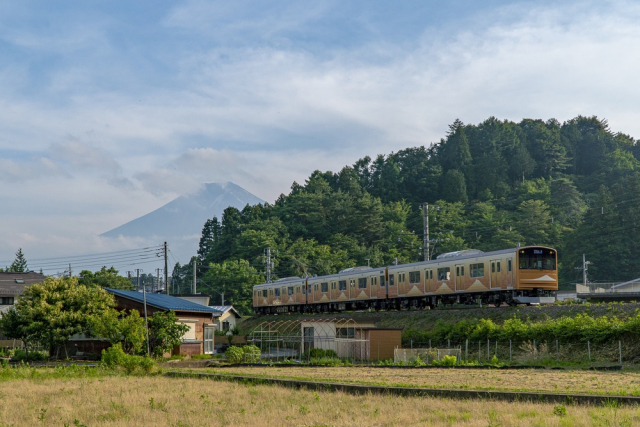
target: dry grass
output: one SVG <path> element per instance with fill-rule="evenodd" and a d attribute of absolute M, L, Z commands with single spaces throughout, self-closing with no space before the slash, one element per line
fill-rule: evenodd
<path fill-rule="evenodd" d="M 640 410 L 633 408 L 575 406 L 557 407 L 552 404 L 510 403 L 491 401 L 468 401 L 428 398 L 408 398 L 388 396 L 352 396 L 341 393 L 315 392 L 268 386 L 249 386 L 232 383 L 193 379 L 177 379 L 161 377 L 109 377 L 99 379 L 39 380 L 25 379 L 3 382 L 0 397 L 0 426 L 162 426 L 189 427 L 219 425 L 284 426 L 391 426 L 424 425 L 445 426 L 452 425 L 475 426 L 551 426 L 610 425 L 632 426 L 640 424 Z"/>
<path fill-rule="evenodd" d="M 502 370 L 480 369 L 467 370 L 457 369 L 424 369 L 374 368 L 360 367 L 356 368 L 336 367 L 310 368 L 288 367 L 233 367 L 235 368 L 209 369 L 205 371 L 223 374 L 236 374 L 266 377 L 289 378 L 393 386 L 479 390 L 524 391 L 566 393 L 621 395 L 631 395 L 640 396 L 640 372 L 613 372 L 541 370 Z"/>

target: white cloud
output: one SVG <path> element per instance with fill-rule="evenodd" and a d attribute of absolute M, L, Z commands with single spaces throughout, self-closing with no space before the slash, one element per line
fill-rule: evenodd
<path fill-rule="evenodd" d="M 563 121 L 581 114 L 607 118 L 612 128 L 640 138 L 640 86 L 635 84 L 640 57 L 635 54 L 640 43 L 640 8 L 633 2 L 613 2 L 600 5 L 509 6 L 478 17 L 469 27 L 426 28 L 421 38 L 396 44 L 374 38 L 356 45 L 321 46 L 316 51 L 287 38 L 288 30 L 304 31 L 305 25 L 324 13 L 322 4 L 303 13 L 282 5 L 284 14 L 249 14 L 236 4 L 193 1 L 179 6 L 154 30 L 189 39 L 192 25 L 199 43 L 181 45 L 178 50 L 132 43 L 124 47 L 104 36 L 104 24 L 83 39 L 83 26 L 73 26 L 58 49 L 20 32 L 10 34 L 16 44 L 37 51 L 63 51 L 65 56 L 95 45 L 94 60 L 52 68 L 43 88 L 48 98 L 27 90 L 31 81 L 24 76 L 30 64 L 0 64 L 0 77 L 11 84 L 0 86 L 0 150 L 9 153 L 0 160 L 0 181 L 10 182 L 0 214 L 3 222 L 0 250 L 11 254 L 23 243 L 34 250 L 50 251 L 57 244 L 70 250 L 100 245 L 90 237 L 155 209 L 181 193 L 192 191 L 205 182 L 233 181 L 270 203 L 294 181 L 303 182 L 314 169 L 336 171 L 360 158 L 438 141 L 454 118 L 475 124 L 491 116 L 519 121 L 523 118 L 556 118 Z M 131 49 L 167 75 L 161 75 L 149 65 L 137 74 Z M 203 35 L 211 35 L 216 43 L 201 42 Z M 234 41 L 225 45 L 223 36 L 233 35 Z M 84 244 L 73 243 L 73 236 L 82 237 Z M 73 43 L 75 31 L 83 42 Z M 26 219 L 20 209 L 29 209 Z M 243 32 L 252 36 L 241 40 Z"/>

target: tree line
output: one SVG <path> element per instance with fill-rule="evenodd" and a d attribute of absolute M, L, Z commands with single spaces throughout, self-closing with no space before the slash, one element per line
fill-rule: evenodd
<path fill-rule="evenodd" d="M 337 172 L 314 171 L 303 184 L 294 182 L 289 193 L 281 195 L 274 203 L 226 209 L 221 218 L 213 217 L 204 224 L 197 255 L 186 265 L 176 264 L 171 277 L 181 292 L 188 293 L 192 279 L 193 261 L 197 262 L 198 289 L 213 296 L 224 291 L 225 299 L 245 311 L 251 310 L 251 286 L 265 281 L 266 265 L 265 248 L 271 248 L 274 278 L 331 274 L 341 269 L 358 265 L 380 266 L 418 261 L 424 258 L 422 203 L 429 202 L 430 258 L 446 252 L 470 248 L 487 251 L 532 244 L 547 245 L 558 249 L 561 288 L 568 288 L 581 277 L 580 267 L 583 252 L 592 263 L 589 268 L 590 279 L 596 281 L 619 281 L 640 277 L 640 265 L 635 260 L 640 234 L 640 145 L 631 136 L 611 130 L 605 119 L 579 116 L 565 122 L 525 119 L 518 123 L 492 117 L 477 125 L 465 124 L 457 119 L 439 142 L 372 158 L 367 156 Z"/>

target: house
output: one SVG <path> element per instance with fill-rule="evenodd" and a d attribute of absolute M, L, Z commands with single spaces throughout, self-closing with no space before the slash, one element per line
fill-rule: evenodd
<path fill-rule="evenodd" d="M 30 285 L 43 282 L 46 277 L 42 274 L 31 271 L 27 272 L 0 272 L 0 316 L 15 304 L 26 288 Z M 0 347 L 9 347 L 22 346 L 22 342 L 13 340 L 9 340 L 4 336 L 0 334 Z"/>
<path fill-rule="evenodd" d="M 151 316 L 158 311 L 174 311 L 180 322 L 190 327 L 183 337 L 182 343 L 174 348 L 172 354 L 177 354 L 185 356 L 191 356 L 199 354 L 214 354 L 214 333 L 216 325 L 216 319 L 222 314 L 219 310 L 169 295 L 163 294 L 146 293 L 147 315 Z M 117 310 L 136 310 L 144 314 L 143 296 L 142 292 L 111 289 L 105 289 L 115 297 Z"/>
<path fill-rule="evenodd" d="M 227 331 L 232 330 L 236 327 L 237 322 L 236 321 L 242 317 L 238 311 L 232 306 L 213 306 L 210 308 L 214 308 L 222 313 L 216 320 L 217 330 L 223 331 Z"/>

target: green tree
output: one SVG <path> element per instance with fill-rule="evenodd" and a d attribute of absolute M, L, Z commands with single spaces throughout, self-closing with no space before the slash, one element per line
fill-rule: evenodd
<path fill-rule="evenodd" d="M 264 282 L 264 275 L 258 273 L 256 269 L 249 264 L 246 260 L 232 260 L 217 264 L 213 263 L 209 265 L 209 268 L 199 283 L 199 289 L 204 293 L 216 292 L 225 294 L 225 301 L 232 305 L 241 312 L 246 314 L 251 312 L 252 304 L 253 286 Z"/>
<path fill-rule="evenodd" d="M 90 271 L 86 270 L 81 271 L 78 282 L 82 285 L 91 286 L 98 286 L 102 288 L 106 288 L 127 290 L 131 290 L 134 288 L 130 279 L 118 275 L 118 271 L 113 266 L 109 268 L 103 266 L 100 270 L 94 273 Z"/>
<path fill-rule="evenodd" d="M 156 311 L 148 321 L 149 333 L 149 346 L 152 355 L 156 357 L 162 357 L 164 353 L 170 353 L 174 346 L 178 345 L 182 342 L 182 338 L 189 329 L 188 325 L 179 322 L 175 312 L 171 311 L 166 312 L 160 311 Z"/>
<path fill-rule="evenodd" d="M 121 343 L 124 351 L 129 354 L 141 354 L 146 353 L 146 331 L 144 319 L 137 310 L 131 310 L 128 314 L 124 311 L 120 312 L 114 309 L 106 311 L 99 316 L 92 316 L 90 320 L 90 327 L 92 335 L 107 339 L 112 344 Z"/>
<path fill-rule="evenodd" d="M 442 188 L 443 199 L 451 203 L 460 202 L 465 203 L 468 201 L 466 184 L 464 174 L 456 169 L 449 170 L 444 176 Z"/>
<path fill-rule="evenodd" d="M 12 272 L 27 272 L 28 268 L 27 261 L 23 253 L 21 248 L 15 253 L 15 258 L 11 265 L 5 271 Z"/>
<path fill-rule="evenodd" d="M 9 310 L 10 314 L 0 319 L 0 327 L 6 335 L 30 342 L 37 343 L 49 349 L 51 357 L 56 354 L 55 350 L 64 346 L 73 335 L 79 333 L 90 333 L 91 319 L 96 316 L 102 316 L 112 308 L 115 304 L 113 296 L 102 289 L 94 286 L 79 285 L 76 277 L 62 277 L 58 278 L 48 277 L 42 283 L 30 285 L 24 292 L 16 305 Z"/>

